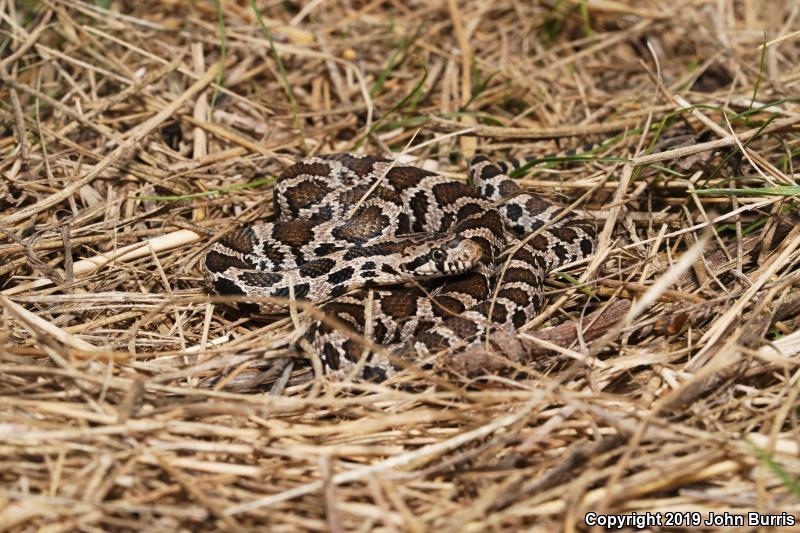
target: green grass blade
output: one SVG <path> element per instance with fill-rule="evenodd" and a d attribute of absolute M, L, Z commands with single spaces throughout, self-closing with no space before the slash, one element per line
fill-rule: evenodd
<path fill-rule="evenodd" d="M 169 201 L 177 201 L 197 198 L 223 194 L 239 190 L 243 190 L 255 188 L 264 185 L 270 184 L 275 182 L 277 178 L 273 176 L 268 177 L 255 180 L 243 184 L 239 184 L 228 187 L 183 195 L 173 195 L 133 196 L 129 198 L 140 200 Z"/>
<path fill-rule="evenodd" d="M 305 138 L 303 125 L 299 117 L 297 103 L 290 84 L 288 80 L 288 75 L 282 60 L 277 52 L 273 39 L 263 20 L 261 12 L 255 3 L 255 0 L 249 0 L 249 4 L 255 15 L 261 30 L 270 45 L 270 50 L 278 68 L 284 90 L 290 103 L 290 107 L 293 113 L 295 126 L 298 130 L 302 138 Z"/>
<path fill-rule="evenodd" d="M 760 58 L 759 69 L 758 75 L 755 81 L 753 92 L 749 108 L 753 108 L 752 107 L 756 99 L 759 87 L 762 80 L 765 63 L 766 53 L 767 47 L 766 45 L 767 41 L 767 37 L 764 33 L 764 41 L 761 50 Z"/>
<path fill-rule="evenodd" d="M 800 500 L 800 485 L 796 480 L 792 479 L 780 463 L 776 461 L 763 449 L 751 443 L 756 456 L 780 479 L 782 483 L 796 499 Z"/>
<path fill-rule="evenodd" d="M 695 194 L 702 195 L 722 195 L 745 196 L 784 196 L 788 197 L 800 195 L 800 186 L 773 186 L 775 187 L 753 188 L 720 188 L 698 189 L 694 191 Z"/>
<path fill-rule="evenodd" d="M 574 156 L 562 156 L 546 157 L 531 159 L 523 165 L 509 173 L 509 177 L 513 179 L 518 178 L 522 176 L 535 166 L 541 164 L 572 162 L 603 162 L 628 163 L 630 160 L 626 158 L 593 156 L 589 155 L 576 155 Z M 599 147 L 595 147 L 590 153 L 596 151 Z"/>
<path fill-rule="evenodd" d="M 590 287 L 582 285 L 582 283 L 578 279 L 574 277 L 569 274 L 561 272 L 563 273 L 558 273 L 558 276 L 569 284 L 576 288 L 590 298 L 594 299 L 598 299 L 597 293 L 590 288 Z"/>
<path fill-rule="evenodd" d="M 221 0 L 214 0 L 216 12 L 218 20 L 220 48 L 220 69 L 218 78 L 211 99 L 208 112 L 209 114 L 208 120 L 210 121 L 210 115 L 212 112 L 219 92 L 219 88 L 222 87 L 224 80 L 224 69 L 227 52 L 227 46 L 224 17 L 221 4 Z"/>
<path fill-rule="evenodd" d="M 395 69 L 404 62 L 409 49 L 412 44 L 418 37 L 422 28 L 421 24 L 417 29 L 414 34 L 402 40 L 398 47 L 395 48 L 385 66 L 379 72 L 374 83 L 369 92 L 370 96 L 373 97 L 382 90 L 384 83 Z"/>
<path fill-rule="evenodd" d="M 365 134 L 356 142 L 355 147 L 360 148 L 374 131 L 384 123 L 386 119 L 399 109 L 405 106 L 408 101 L 419 91 L 421 90 L 427 78 L 428 74 L 427 69 L 423 67 L 424 71 L 422 76 L 413 89 L 387 111 L 387 113 L 380 117 L 377 121 L 373 123 Z"/>

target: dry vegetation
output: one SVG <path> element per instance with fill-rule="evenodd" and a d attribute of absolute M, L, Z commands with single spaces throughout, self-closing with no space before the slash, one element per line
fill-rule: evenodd
<path fill-rule="evenodd" d="M 0 0 L 0 530 L 321 530 L 452 531 L 584 529 L 585 512 L 800 512 L 798 394 L 800 232 L 796 214 L 800 70 L 800 7 L 792 0 L 525 1 L 397 0 L 257 1 L 260 18 L 248 2 L 106 2 Z M 582 160 L 545 161 L 524 175 L 522 183 L 564 205 L 574 204 L 595 216 L 602 231 L 596 258 L 549 278 L 550 304 L 526 331 L 501 343 L 506 349 L 443 355 L 434 370 L 409 369 L 389 384 L 347 383 L 316 375 L 298 352 L 287 347 L 297 328 L 291 319 L 262 323 L 205 294 L 198 262 L 207 244 L 227 230 L 271 213 L 271 179 L 294 158 L 333 151 L 406 152 L 443 171 L 462 176 L 468 155 L 550 154 L 591 142 L 603 144 Z"/>

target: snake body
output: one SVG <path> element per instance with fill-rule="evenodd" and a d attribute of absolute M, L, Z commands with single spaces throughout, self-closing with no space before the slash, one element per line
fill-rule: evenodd
<path fill-rule="evenodd" d="M 292 165 L 278 178 L 274 193 L 275 221 L 249 225 L 229 233 L 209 248 L 203 263 L 208 288 L 220 294 L 272 297 L 278 300 L 258 299 L 262 313 L 285 312 L 288 297 L 316 302 L 329 301 L 323 306 L 326 313 L 360 334 L 369 333 L 374 343 L 393 347 L 414 360 L 441 350 L 479 341 L 490 327 L 519 328 L 541 308 L 543 279 L 549 270 L 592 255 L 595 247 L 595 228 L 591 221 L 552 205 L 538 196 L 522 190 L 507 174 L 520 162 L 495 163 L 483 156 L 474 157 L 468 168 L 472 185 L 412 166 L 399 165 L 384 157 L 345 153 L 314 157 Z M 312 320 L 305 336 L 329 370 L 348 371 L 365 354 L 362 345 L 328 321 Z M 380 353 L 369 353 L 358 365 L 364 379 L 383 379 L 396 371 L 395 360 Z"/>

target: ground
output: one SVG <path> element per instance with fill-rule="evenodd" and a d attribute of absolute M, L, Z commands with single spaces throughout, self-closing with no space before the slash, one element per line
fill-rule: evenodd
<path fill-rule="evenodd" d="M 0 529 L 12 531 L 121 530 L 417 531 L 586 530 L 594 524 L 661 529 L 718 529 L 727 525 L 787 530 L 800 515 L 799 338 L 797 165 L 800 5 L 791 1 L 476 0 L 132 2 L 111 1 L 0 2 Z M 206 293 L 200 262 L 205 248 L 226 231 L 271 214 L 273 178 L 292 161 L 311 154 L 342 151 L 393 152 L 458 178 L 475 152 L 498 158 L 531 154 L 542 159 L 518 179 L 531 190 L 594 218 L 600 231 L 596 256 L 549 276 L 547 307 L 517 335 L 464 353 L 443 354 L 432 369 L 409 369 L 388 383 L 347 382 L 316 374 L 295 348 L 286 347 L 304 316 L 264 322 Z"/>

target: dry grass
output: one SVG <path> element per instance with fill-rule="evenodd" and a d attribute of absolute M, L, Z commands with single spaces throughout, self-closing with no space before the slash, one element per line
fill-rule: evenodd
<path fill-rule="evenodd" d="M 791 0 L 599 1 L 385 1 L 261 2 L 263 29 L 249 3 L 175 2 L 0 1 L 0 479 L 0 530 L 322 530 L 451 531 L 584 529 L 585 512 L 800 512 L 799 333 L 797 194 L 795 183 L 800 77 L 800 6 Z M 206 245 L 228 229 L 270 214 L 271 180 L 290 160 L 315 152 L 405 150 L 445 172 L 463 175 L 465 157 L 477 151 L 493 155 L 546 154 L 592 142 L 606 143 L 587 160 L 539 165 L 522 182 L 564 205 L 575 204 L 596 216 L 602 229 L 599 252 L 591 261 L 550 277 L 550 306 L 516 338 L 499 339 L 506 350 L 442 355 L 434 371 L 407 370 L 392 384 L 346 383 L 316 376 L 286 345 L 297 327 L 291 318 L 265 325 L 205 295 L 198 261 Z M 689 129 L 696 135 L 678 143 L 674 134 Z"/>

